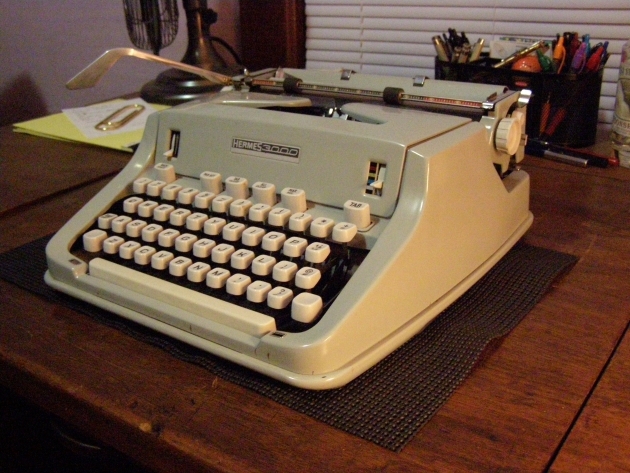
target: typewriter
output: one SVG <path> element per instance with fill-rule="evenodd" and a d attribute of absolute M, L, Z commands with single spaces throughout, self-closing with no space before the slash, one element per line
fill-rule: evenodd
<path fill-rule="evenodd" d="M 496 86 L 360 74 L 349 71 L 279 69 L 238 76 L 223 91 L 150 115 L 140 144 L 128 165 L 56 233 L 48 245 L 46 283 L 59 290 L 186 343 L 291 385 L 309 389 L 339 388 L 361 374 L 419 332 L 485 274 L 524 234 L 534 219 L 529 210 L 529 176 L 517 166 L 523 155 L 527 94 Z"/>

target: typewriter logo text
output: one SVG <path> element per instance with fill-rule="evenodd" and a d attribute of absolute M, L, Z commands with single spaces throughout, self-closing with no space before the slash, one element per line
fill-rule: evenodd
<path fill-rule="evenodd" d="M 266 158 L 285 161 L 293 162 L 297 163 L 299 160 L 300 148 L 292 146 L 273 143 L 269 143 L 261 141 L 236 138 L 232 138 L 232 142 L 231 151 L 235 153 L 250 155 Z"/>

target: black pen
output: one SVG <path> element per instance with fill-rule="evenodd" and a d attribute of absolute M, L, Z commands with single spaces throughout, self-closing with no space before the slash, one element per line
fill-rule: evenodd
<path fill-rule="evenodd" d="M 585 160 L 586 165 L 603 168 L 610 166 L 618 166 L 618 160 L 613 157 L 609 157 L 589 151 L 560 146 L 544 141 L 534 139 L 530 139 L 527 144 L 526 148 L 526 152 L 535 156 L 546 157 L 550 159 L 561 160 L 554 155 L 560 155 L 565 163 L 582 166 Z M 545 151 L 552 153 L 547 156 L 543 156 Z"/>
<path fill-rule="evenodd" d="M 526 148 L 526 153 L 535 156 L 540 157 L 562 163 L 580 167 L 587 167 L 589 163 L 588 159 L 570 156 L 563 154 L 551 151 L 543 148 L 535 147 L 530 147 L 528 144 Z"/>
<path fill-rule="evenodd" d="M 609 166 L 618 166 L 619 163 L 618 159 L 612 156 L 607 156 L 590 151 L 577 149 L 566 147 L 560 147 L 555 145 L 551 145 L 549 150 L 559 152 L 576 157 L 587 159 L 590 166 L 605 168 Z"/>

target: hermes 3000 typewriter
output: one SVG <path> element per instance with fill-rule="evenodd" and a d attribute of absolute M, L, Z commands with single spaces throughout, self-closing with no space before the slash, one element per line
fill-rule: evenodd
<path fill-rule="evenodd" d="M 526 95 L 495 86 L 333 72 L 284 69 L 234 78 L 231 88 L 150 116 L 141 142 L 130 163 L 56 234 L 47 247 L 48 270 L 45 281 L 55 288 L 192 345 L 292 385 L 312 389 L 340 387 L 369 368 L 421 330 L 489 270 L 524 234 L 533 221 L 529 208 L 529 176 L 513 164 L 523 158 Z"/>

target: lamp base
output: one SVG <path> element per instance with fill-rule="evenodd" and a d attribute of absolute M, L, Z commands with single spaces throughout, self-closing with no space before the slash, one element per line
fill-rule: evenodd
<path fill-rule="evenodd" d="M 159 74 L 154 80 L 145 84 L 141 90 L 141 98 L 150 103 L 164 104 L 172 106 L 198 98 L 206 94 L 220 91 L 223 86 L 215 84 L 197 75 L 176 69 L 169 69 Z"/>

